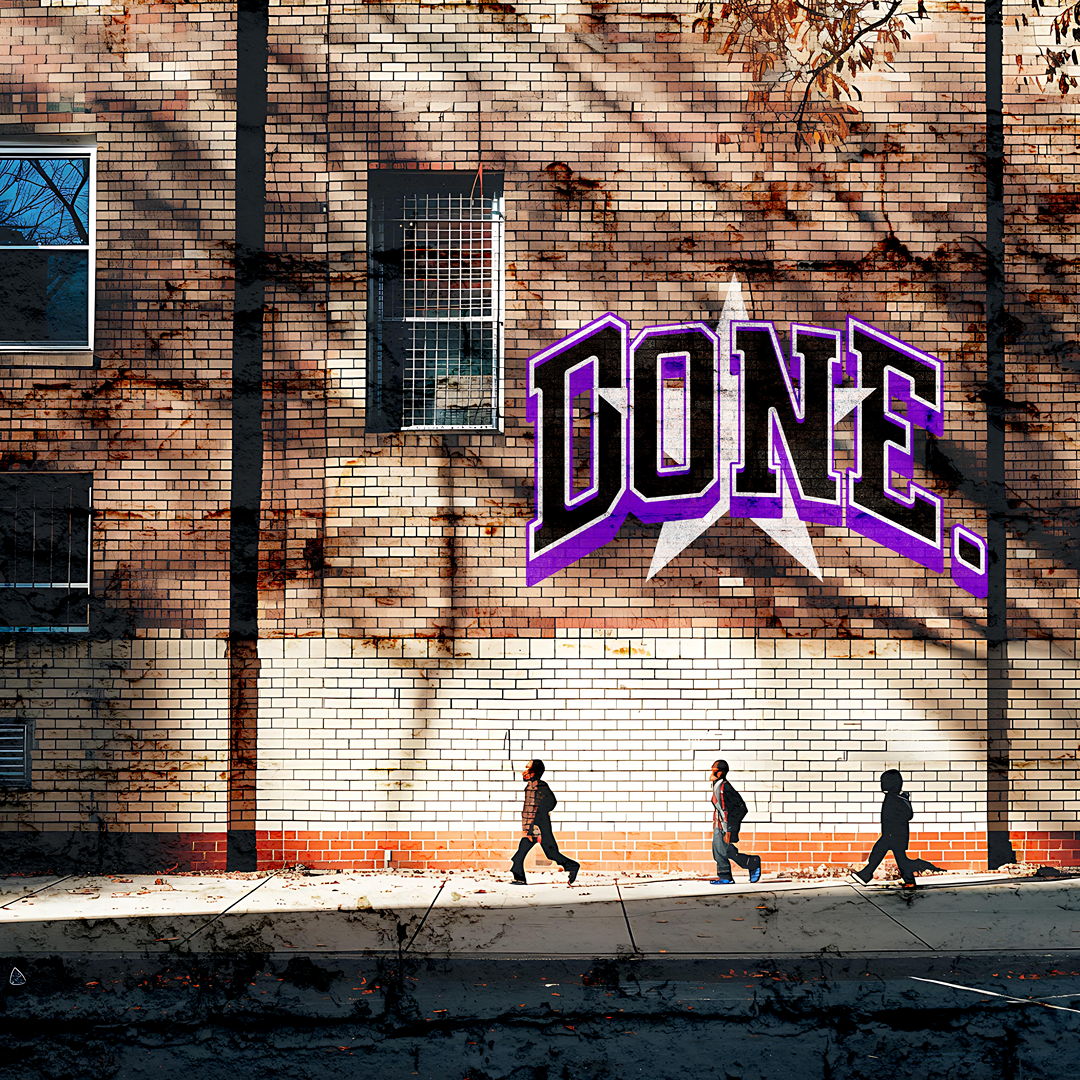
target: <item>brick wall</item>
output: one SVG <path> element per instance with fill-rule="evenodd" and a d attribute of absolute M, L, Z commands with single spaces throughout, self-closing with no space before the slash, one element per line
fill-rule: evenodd
<path fill-rule="evenodd" d="M 3 646 L 0 698 L 4 715 L 30 724 L 33 735 L 33 785 L 30 791 L 0 791 L 0 825 L 5 831 L 63 833 L 89 831 L 182 834 L 223 833 L 227 720 L 228 668 L 223 641 L 150 637 L 98 642 L 42 643 L 20 640 Z"/>
<path fill-rule="evenodd" d="M 732 274 L 739 274 L 752 317 L 838 326 L 849 311 L 945 360 L 947 431 L 915 479 L 946 498 L 946 518 L 985 533 L 982 14 L 932 2 L 895 59 L 862 79 L 851 135 L 842 147 L 800 148 L 770 115 L 740 56 L 725 58 L 693 28 L 694 3 L 411 3 L 271 5 L 266 223 L 268 254 L 258 763 L 262 858 L 299 858 L 346 844 L 360 866 L 390 845 L 411 864 L 479 863 L 512 836 L 522 756 L 548 759 L 566 840 L 613 866 L 632 848 L 637 865 L 701 867 L 707 827 L 703 769 L 722 752 L 753 807 L 754 841 L 774 862 L 815 862 L 863 851 L 875 825 L 877 771 L 899 764 L 917 801 L 918 842 L 957 866 L 985 859 L 986 795 L 984 605 L 941 578 L 845 530 L 809 526 L 824 573 L 821 583 L 747 521 L 722 519 L 650 582 L 645 578 L 659 529 L 629 520 L 611 544 L 533 589 L 524 586 L 524 526 L 532 514 L 532 433 L 525 421 L 526 358 L 608 309 L 634 325 L 718 316 Z M 0 4 L 0 137 L 94 137 L 99 147 L 98 327 L 95 354 L 2 354 L 0 468 L 94 471 L 94 588 L 103 616 L 94 646 L 8 642 L 3 677 L 26 689 L 20 656 L 35 656 L 34 723 L 64 722 L 67 735 L 39 743 L 34 792 L 0 801 L 2 829 L 87 828 L 104 811 L 118 829 L 189 830 L 191 847 L 223 843 L 227 673 L 234 6 L 220 3 Z M 1010 517 L 1009 824 L 1017 851 L 1065 858 L 1076 826 L 1076 321 L 1075 104 L 1030 84 L 1046 19 L 1014 27 L 1023 5 L 1006 4 L 1006 68 Z M 478 169 L 506 177 L 506 433 L 370 434 L 364 431 L 367 177 L 371 168 Z M 71 700 L 94 691 L 114 700 L 125 753 Z M 96 649 L 119 650 L 146 678 L 125 681 L 101 668 Z M 101 748 L 118 764 L 91 780 L 84 752 Z M 838 432 L 841 456 L 851 447 L 850 420 Z"/>
<path fill-rule="evenodd" d="M 375 8 L 342 33 L 343 53 L 331 49 L 331 99 L 327 108 L 338 181 L 363 197 L 366 167 L 495 168 L 505 175 L 507 215 L 506 435 L 358 437 L 364 325 L 357 313 L 331 324 L 344 349 L 327 359 L 341 392 L 327 407 L 339 454 L 327 463 L 336 488 L 328 505 L 326 618 L 344 634 L 537 636 L 559 626 L 616 625 L 660 619 L 659 625 L 724 627 L 750 636 L 909 637 L 917 626 L 938 638 L 977 637 L 982 605 L 882 548 L 842 531 L 813 527 L 827 578 L 820 588 L 747 522 L 724 519 L 654 582 L 644 581 L 657 529 L 628 523 L 616 542 L 538 587 L 524 589 L 522 526 L 531 513 L 531 431 L 524 422 L 524 362 L 527 356 L 607 310 L 620 313 L 633 324 L 718 316 L 733 271 L 745 278 L 752 315 L 777 320 L 782 333 L 793 317 L 835 326 L 851 310 L 943 358 L 948 366 L 948 439 L 971 459 L 981 455 L 982 414 L 976 396 L 982 278 L 970 237 L 980 231 L 981 185 L 971 155 L 979 137 L 981 27 L 966 13 L 935 11 L 893 71 L 879 69 L 868 78 L 850 146 L 818 153 L 795 149 L 788 134 L 760 126 L 741 73 L 743 57 L 728 60 L 691 30 L 691 11 L 636 3 L 606 4 L 601 15 L 587 5 L 517 4 L 513 18 L 467 7 Z M 981 507 L 955 491 L 948 513 L 982 531 Z M 751 606 L 720 579 L 743 578 L 756 600 Z M 387 554 L 387 536 L 417 538 Z"/>
<path fill-rule="evenodd" d="M 490 639 L 459 643 L 452 657 L 437 642 L 265 641 L 260 644 L 260 818 L 271 828 L 312 829 L 344 823 L 361 827 L 488 828 L 514 821 L 520 808 L 520 768 L 533 756 L 547 762 L 549 782 L 560 795 L 559 821 L 565 827 L 689 829 L 709 825 L 707 769 L 719 755 L 731 762 L 733 779 L 753 806 L 754 824 L 781 828 L 872 829 L 877 822 L 878 774 L 887 767 L 907 770 L 921 820 L 962 830 L 981 826 L 986 810 L 978 792 L 983 760 L 980 708 L 982 665 L 974 647 L 946 649 L 921 642 L 758 642 L 702 634 L 583 631 L 554 639 Z"/>

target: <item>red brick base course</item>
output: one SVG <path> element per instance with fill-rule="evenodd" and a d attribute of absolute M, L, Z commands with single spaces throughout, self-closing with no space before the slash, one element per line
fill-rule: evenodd
<path fill-rule="evenodd" d="M 307 866 L 346 869 L 380 869 L 386 866 L 403 869 L 458 870 L 483 869 L 506 871 L 519 834 L 508 830 L 476 832 L 424 831 L 351 832 L 337 831 L 257 832 L 259 869 L 269 869 L 301 862 Z M 658 874 L 708 874 L 716 871 L 710 855 L 711 832 L 613 832 L 557 830 L 560 849 L 590 870 Z M 766 869 L 810 867 L 825 864 L 861 866 L 877 837 L 875 833 L 761 832 L 743 832 L 739 849 L 761 856 Z M 987 840 L 984 832 L 913 831 L 908 853 L 950 870 L 985 870 L 987 866 Z M 1080 865 L 1080 832 L 1014 832 L 1010 836 L 1018 861 L 1062 865 Z M 549 867 L 538 846 L 530 856 L 526 866 Z"/>
<path fill-rule="evenodd" d="M 402 869 L 507 871 L 519 834 L 510 830 L 475 832 L 426 831 L 328 831 L 257 832 L 258 869 L 270 870 L 297 863 L 333 869 Z M 226 833 L 99 833 L 94 832 L 0 832 L 0 873 L 58 872 L 63 873 L 201 871 L 221 872 L 226 869 L 227 841 Z M 626 873 L 712 875 L 711 832 L 615 832 L 560 830 L 556 832 L 562 850 L 589 870 Z M 743 832 L 739 849 L 762 856 L 765 871 L 835 865 L 861 866 L 877 835 L 870 832 L 785 832 L 758 830 Z M 925 831 L 912 832 L 908 853 L 946 869 L 979 871 L 987 869 L 987 843 L 985 832 Z M 1028 832 L 1009 834 L 1017 861 L 1040 865 L 1080 866 L 1080 832 Z M 530 855 L 526 867 L 551 868 L 538 847 Z"/>

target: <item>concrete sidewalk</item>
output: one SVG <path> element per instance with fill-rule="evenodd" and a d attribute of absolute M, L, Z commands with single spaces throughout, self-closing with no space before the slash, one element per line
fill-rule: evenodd
<path fill-rule="evenodd" d="M 0 954 L 25 956 L 64 953 L 358 953 L 426 958 L 625 957 L 678 959 L 690 957 L 791 958 L 870 955 L 927 957 L 936 954 L 1071 952 L 1080 950 L 1080 878 L 1045 880 L 989 874 L 952 874 L 923 878 L 914 892 L 877 884 L 866 887 L 831 880 L 793 881 L 774 874 L 755 885 L 714 886 L 695 878 L 631 878 L 583 874 L 572 888 L 560 874 L 539 874 L 524 888 L 488 872 L 440 874 L 404 871 L 321 873 L 282 871 L 265 874 L 124 876 L 0 879 Z"/>

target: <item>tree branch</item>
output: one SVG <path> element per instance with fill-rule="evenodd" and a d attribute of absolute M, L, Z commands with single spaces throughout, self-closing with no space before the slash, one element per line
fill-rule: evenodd
<path fill-rule="evenodd" d="M 82 243 L 89 244 L 89 238 L 87 229 L 80 221 L 73 205 L 34 159 L 29 159 L 32 167 L 39 174 L 56 197 L 60 200 L 78 231 Z"/>
<path fill-rule="evenodd" d="M 811 71 L 803 96 L 795 115 L 796 133 L 797 144 L 805 144 L 802 132 L 806 112 L 815 81 L 840 58 L 847 53 L 866 35 L 891 21 L 905 0 L 893 0 L 892 6 L 880 19 L 862 28 L 846 43 L 836 48 L 828 59 Z"/>

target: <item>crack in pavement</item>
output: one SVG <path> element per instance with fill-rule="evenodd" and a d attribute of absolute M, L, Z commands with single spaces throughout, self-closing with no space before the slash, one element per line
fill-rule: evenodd
<path fill-rule="evenodd" d="M 178 949 L 184 945 L 214 922 L 222 917 L 239 904 L 250 897 L 253 893 L 283 872 L 285 867 L 272 873 L 262 880 L 253 888 L 213 916 L 180 941 L 178 945 L 169 945 L 162 951 L 168 951 Z"/>
<path fill-rule="evenodd" d="M 882 914 L 891 920 L 902 929 L 924 945 L 928 949 L 933 952 L 937 951 L 934 947 L 924 940 L 919 935 L 877 904 L 868 896 L 857 889 L 853 883 L 849 882 L 844 883 L 859 896 Z"/>
<path fill-rule="evenodd" d="M 448 875 L 440 884 L 439 888 L 436 894 L 409 941 L 401 952 L 407 952 L 415 941 L 427 920 L 437 901 L 441 895 L 449 879 Z"/>
<path fill-rule="evenodd" d="M 76 875 L 67 875 L 47 884 L 36 890 L 18 897 L 4 904 L 0 905 L 0 910 L 6 909 L 12 905 L 21 901 L 26 900 L 43 892 L 50 888 L 63 882 L 72 879 Z"/>
<path fill-rule="evenodd" d="M 618 881 L 616 880 L 615 885 L 621 910 L 625 921 L 632 949 L 636 953 L 640 952 L 635 941 L 631 925 L 622 896 Z"/>

